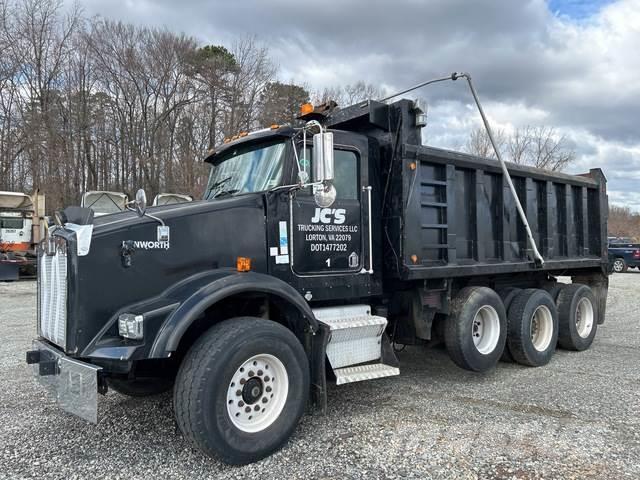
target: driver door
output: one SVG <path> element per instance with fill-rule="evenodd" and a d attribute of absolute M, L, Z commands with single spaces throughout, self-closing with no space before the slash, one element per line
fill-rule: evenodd
<path fill-rule="evenodd" d="M 363 267 L 363 249 L 362 216 L 361 157 L 356 150 L 335 146 L 334 151 L 334 185 L 336 189 L 336 200 L 329 208 L 319 207 L 315 202 L 311 187 L 299 191 L 291 200 L 291 208 L 292 270 L 296 275 L 303 276 L 354 273 L 359 273 Z"/>

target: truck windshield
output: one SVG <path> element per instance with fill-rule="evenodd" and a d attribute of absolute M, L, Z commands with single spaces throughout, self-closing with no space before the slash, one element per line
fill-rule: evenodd
<path fill-rule="evenodd" d="M 285 141 L 281 139 L 275 142 L 246 145 L 241 145 L 224 154 L 212 167 L 204 199 L 209 200 L 227 195 L 263 191 L 273 188 L 279 184 L 282 176 L 285 147 Z"/>

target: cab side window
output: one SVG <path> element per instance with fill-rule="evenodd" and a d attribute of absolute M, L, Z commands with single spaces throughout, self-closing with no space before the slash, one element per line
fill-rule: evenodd
<path fill-rule="evenodd" d="M 334 153 L 335 164 L 334 183 L 337 193 L 337 198 L 349 200 L 358 200 L 359 185 L 358 164 L 357 157 L 355 153 L 351 151 L 339 150 L 335 150 Z"/>
<path fill-rule="evenodd" d="M 334 149 L 334 183 L 337 193 L 337 199 L 350 200 L 359 200 L 359 180 L 358 157 L 354 151 Z M 311 151 L 308 147 L 306 151 L 306 156 L 308 164 L 307 172 L 313 172 L 313 167 L 311 157 Z M 304 189 L 304 194 L 311 195 L 311 188 Z"/>

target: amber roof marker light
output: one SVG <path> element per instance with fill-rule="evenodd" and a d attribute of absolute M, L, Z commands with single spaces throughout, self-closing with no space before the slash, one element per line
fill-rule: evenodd
<path fill-rule="evenodd" d="M 314 106 L 310 103 L 304 103 L 306 104 L 302 104 L 300 108 L 300 113 L 301 115 L 305 115 L 313 112 L 314 110 Z"/>

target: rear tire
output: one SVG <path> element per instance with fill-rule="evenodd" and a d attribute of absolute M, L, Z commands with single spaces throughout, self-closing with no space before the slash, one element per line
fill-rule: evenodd
<path fill-rule="evenodd" d="M 617 273 L 623 273 L 627 272 L 628 268 L 627 264 L 623 258 L 617 258 L 614 260 L 613 267 L 613 271 Z"/>
<path fill-rule="evenodd" d="M 502 298 L 505 309 L 507 313 L 507 325 L 508 323 L 508 314 L 509 308 L 513 300 L 523 289 L 512 287 L 506 287 L 508 288 L 501 289 L 497 292 L 500 296 Z M 514 361 L 513 357 L 510 352 L 508 348 L 508 344 L 506 344 L 502 355 L 500 359 L 501 361 L 509 363 L 513 363 Z M 508 331 L 508 325 L 507 327 L 507 333 Z"/>
<path fill-rule="evenodd" d="M 307 357 L 301 344 L 292 332 L 281 325 L 268 320 L 245 317 L 225 321 L 211 328 L 190 349 L 179 370 L 174 391 L 174 405 L 177 422 L 184 435 L 206 454 L 216 456 L 226 463 L 240 465 L 254 462 L 270 454 L 284 445 L 297 426 L 309 397 L 310 377 Z"/>
<path fill-rule="evenodd" d="M 545 286 L 544 288 L 549 294 L 554 301 L 555 302 L 561 289 L 563 288 L 564 284 L 560 283 L 555 283 Z"/>
<path fill-rule="evenodd" d="M 506 339 L 506 315 L 503 302 L 496 292 L 487 287 L 466 287 L 457 294 L 451 304 L 451 312 L 445 323 L 445 343 L 450 357 L 459 367 L 476 372 L 484 372 L 494 367 L 502 354 Z"/>
<path fill-rule="evenodd" d="M 597 328 L 597 314 L 595 297 L 592 291 L 588 286 L 580 284 L 572 284 L 564 286 L 559 295 L 557 302 L 559 318 L 559 333 L 558 342 L 561 347 L 568 350 L 582 351 L 588 349 L 592 343 L 595 337 Z"/>
<path fill-rule="evenodd" d="M 509 330 L 507 340 L 509 350 L 516 362 L 529 366 L 542 366 L 549 362 L 555 350 L 558 337 L 558 317 L 556 305 L 547 291 L 539 289 L 525 289 L 513 300 L 508 313 L 508 326 Z"/>

